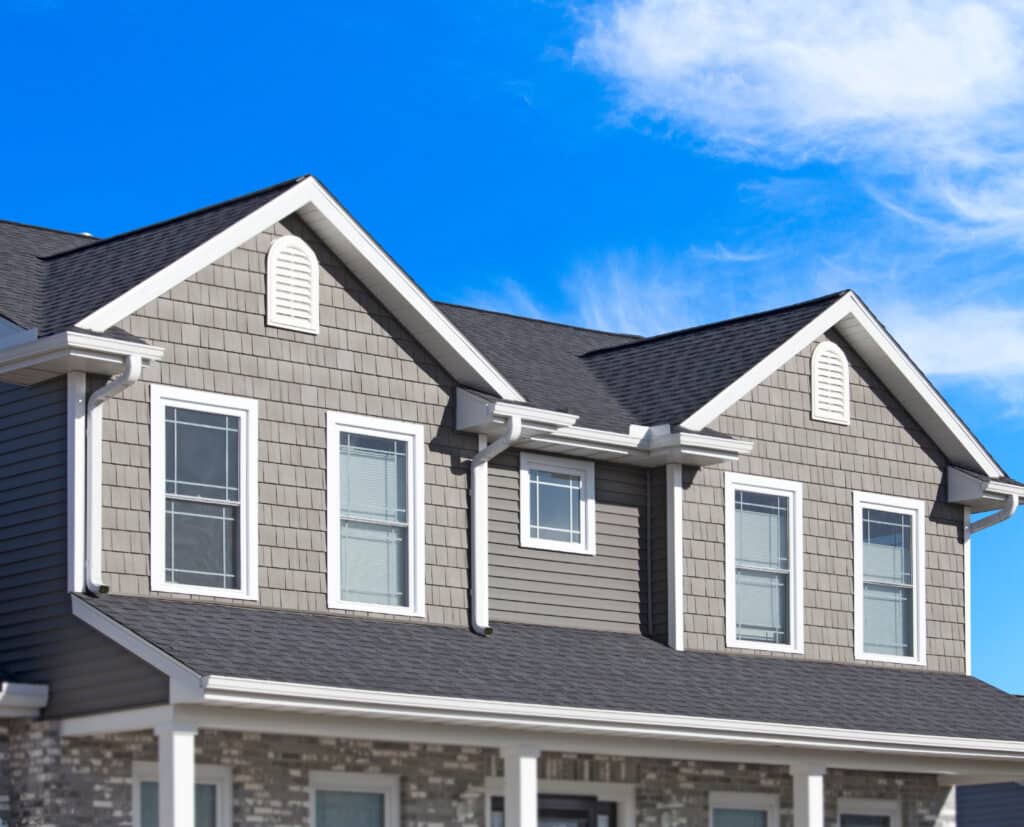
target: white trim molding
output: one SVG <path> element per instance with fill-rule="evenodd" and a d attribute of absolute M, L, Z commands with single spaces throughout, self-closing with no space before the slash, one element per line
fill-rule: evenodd
<path fill-rule="evenodd" d="M 233 781 L 231 768 L 227 766 L 207 764 L 196 764 L 194 768 L 195 784 L 212 785 L 216 791 L 216 827 L 231 827 L 233 815 Z M 132 827 L 143 827 L 141 820 L 141 784 L 147 782 L 160 784 L 160 767 L 158 762 L 132 761 Z"/>
<path fill-rule="evenodd" d="M 855 656 L 858 660 L 922 666 L 927 666 L 927 639 L 926 516 L 925 504 L 919 500 L 855 491 L 853 495 L 855 651 Z M 863 514 L 865 509 L 873 509 L 910 516 L 912 520 L 913 558 L 912 568 L 913 582 L 913 631 L 912 636 L 914 651 L 911 657 L 868 652 L 865 648 L 864 629 L 864 571 L 863 548 Z"/>
<path fill-rule="evenodd" d="M 597 554 L 596 529 L 595 464 L 591 461 L 579 460 L 552 455 L 531 453 L 523 451 L 520 455 L 519 491 L 520 497 L 520 545 L 524 548 L 589 555 Z M 578 542 L 532 537 L 531 524 L 533 519 L 530 475 L 534 471 L 541 471 L 559 475 L 578 477 L 580 486 L 578 519 L 580 538 Z"/>
<path fill-rule="evenodd" d="M 685 599 L 684 580 L 683 501 L 682 467 L 679 463 L 671 463 L 666 466 L 666 501 L 667 551 L 668 645 L 679 652 L 685 650 Z"/>
<path fill-rule="evenodd" d="M 87 487 L 86 476 L 86 374 L 80 371 L 72 371 L 67 374 L 66 427 L 66 444 L 67 528 L 67 587 L 69 592 L 80 593 L 85 589 L 85 564 Z"/>
<path fill-rule="evenodd" d="M 726 472 L 725 477 L 725 549 L 726 571 L 726 641 L 728 647 L 780 652 L 802 653 L 804 649 L 803 536 L 803 486 L 799 482 Z M 785 497 L 789 500 L 789 590 L 788 603 L 789 642 L 779 643 L 742 639 L 737 635 L 736 540 L 736 494 L 741 491 Z"/>
<path fill-rule="evenodd" d="M 258 599 L 258 567 L 259 563 L 258 534 L 259 507 L 258 492 L 258 400 L 163 385 L 151 385 L 150 390 L 150 525 L 151 587 L 153 591 L 203 596 L 222 597 L 254 601 Z M 233 417 L 239 420 L 238 459 L 239 521 L 239 588 L 226 588 L 176 583 L 166 578 L 166 557 L 167 547 L 165 534 L 166 494 L 166 410 L 172 407 Z"/>
<path fill-rule="evenodd" d="M 331 827 L 331 825 L 318 825 L 316 817 L 316 798 L 318 792 L 372 793 L 382 796 L 384 807 L 382 827 L 401 827 L 401 815 L 400 776 L 392 774 L 309 770 L 309 824 L 313 827 Z"/>
<path fill-rule="evenodd" d="M 740 810 L 763 811 L 766 815 L 766 827 L 779 827 L 780 807 L 779 795 L 766 793 L 721 791 L 710 791 L 708 795 L 708 827 L 715 827 L 715 810 Z"/>
<path fill-rule="evenodd" d="M 889 827 L 902 827 L 902 805 L 900 801 L 887 799 L 849 798 L 840 798 L 837 803 L 837 809 L 835 827 L 842 827 L 842 817 L 847 815 L 852 816 L 880 816 L 889 818 Z"/>
<path fill-rule="evenodd" d="M 339 412 L 327 412 L 326 417 L 327 520 L 328 564 L 327 604 L 329 608 L 418 617 L 425 616 L 425 430 L 422 424 Z M 407 518 L 408 592 L 406 605 L 374 604 L 342 599 L 341 527 L 340 488 L 342 470 L 340 460 L 339 438 L 342 433 L 352 433 L 404 442 L 407 449 L 406 474 Z"/>

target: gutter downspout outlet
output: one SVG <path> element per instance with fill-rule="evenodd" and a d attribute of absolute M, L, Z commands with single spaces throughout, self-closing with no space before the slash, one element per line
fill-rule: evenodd
<path fill-rule="evenodd" d="M 94 392 L 88 399 L 86 407 L 86 440 L 85 475 L 86 497 L 85 556 L 84 586 L 87 592 L 95 595 L 105 593 L 109 590 L 102 580 L 102 431 L 103 419 L 101 406 L 105 400 L 138 381 L 142 368 L 142 357 L 137 355 L 129 355 L 125 359 L 123 371 Z"/>
<path fill-rule="evenodd" d="M 488 462 L 519 441 L 522 436 L 522 417 L 515 415 L 508 417 L 505 433 L 488 446 L 486 436 L 480 435 L 480 450 L 470 463 L 470 486 L 471 514 L 470 536 L 471 556 L 471 630 L 478 635 L 489 636 L 493 631 L 489 623 L 488 511 Z"/>
<path fill-rule="evenodd" d="M 978 533 L 992 526 L 1002 522 L 1012 517 L 1015 513 L 1019 504 L 1019 494 L 1008 494 L 1006 501 L 1000 510 L 968 525 L 969 534 L 972 537 Z"/>

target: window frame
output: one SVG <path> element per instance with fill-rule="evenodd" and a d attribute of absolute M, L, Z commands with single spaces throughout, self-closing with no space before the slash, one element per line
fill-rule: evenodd
<path fill-rule="evenodd" d="M 927 644 L 926 519 L 925 503 L 920 500 L 858 491 L 853 493 L 855 656 L 857 660 L 920 666 L 927 666 Z M 869 508 L 901 514 L 908 514 L 914 519 L 913 538 L 913 560 L 914 628 L 913 632 L 914 654 L 909 656 L 865 652 L 864 622 L 863 515 L 865 508 Z"/>
<path fill-rule="evenodd" d="M 259 432 L 258 399 L 227 395 L 165 385 L 152 385 L 150 391 L 150 540 L 151 590 L 161 592 L 257 601 L 258 597 L 259 538 L 258 461 Z M 166 574 L 166 412 L 168 407 L 178 407 L 201 412 L 239 417 L 239 589 L 176 583 L 168 580 Z"/>
<path fill-rule="evenodd" d="M 333 792 L 376 793 L 384 796 L 384 827 L 401 827 L 401 793 L 400 776 L 396 774 L 388 774 L 332 771 L 310 770 L 308 776 L 309 798 L 309 827 L 319 827 L 316 823 L 316 794 L 321 791 Z"/>
<path fill-rule="evenodd" d="M 843 815 L 856 816 L 884 816 L 890 818 L 890 827 L 902 827 L 902 805 L 899 800 L 889 799 L 841 798 L 837 801 L 836 827 L 840 827 Z"/>
<path fill-rule="evenodd" d="M 560 456 L 522 451 L 519 456 L 520 466 L 520 509 L 520 546 L 526 548 L 591 556 L 597 556 L 596 530 L 595 462 L 569 458 Z M 530 537 L 531 506 L 530 487 L 530 470 L 541 470 L 559 474 L 572 474 L 580 477 L 580 521 L 581 539 L 578 543 Z"/>
<path fill-rule="evenodd" d="M 403 616 L 425 617 L 425 430 L 422 424 L 342 412 L 327 412 L 326 416 L 327 580 L 327 608 Z M 408 446 L 407 473 L 408 540 L 407 544 L 409 584 L 408 606 L 366 603 L 342 599 L 341 591 L 340 464 L 338 439 L 343 431 L 373 437 L 404 440 Z"/>
<path fill-rule="evenodd" d="M 731 472 L 725 472 L 725 497 L 726 645 L 731 648 L 802 654 L 804 650 L 804 596 L 803 553 L 803 485 L 799 482 Z M 736 577 L 736 511 L 735 496 L 737 491 L 747 491 L 775 496 L 788 496 L 790 503 L 790 596 L 789 603 L 790 641 L 784 644 L 740 639 L 737 634 L 736 621 L 737 600 Z"/>
<path fill-rule="evenodd" d="M 195 764 L 195 784 L 215 785 L 217 792 L 216 827 L 231 827 L 233 823 L 233 779 L 231 767 L 222 765 Z M 142 827 L 141 818 L 141 784 L 145 782 L 159 783 L 159 766 L 157 762 L 133 761 L 131 774 L 132 792 L 132 827 Z"/>
<path fill-rule="evenodd" d="M 772 793 L 721 791 L 710 791 L 708 795 L 707 822 L 709 827 L 714 827 L 714 813 L 718 809 L 755 810 L 765 811 L 766 815 L 766 827 L 779 827 L 780 817 L 780 796 Z"/>

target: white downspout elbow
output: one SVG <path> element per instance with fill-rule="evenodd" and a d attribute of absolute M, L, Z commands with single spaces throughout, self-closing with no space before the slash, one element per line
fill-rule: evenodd
<path fill-rule="evenodd" d="M 975 522 L 969 524 L 969 532 L 972 537 L 981 531 L 1006 520 L 1012 517 L 1015 513 L 1019 504 L 1019 496 L 1016 493 L 1007 495 L 1007 499 L 1000 510 L 985 517 Z"/>
<path fill-rule="evenodd" d="M 88 399 L 86 407 L 86 438 L 85 477 L 86 495 L 85 564 L 84 583 L 86 591 L 93 594 L 105 593 L 108 589 L 102 582 L 102 430 L 103 425 L 102 402 L 140 379 L 143 359 L 137 355 L 129 355 L 125 359 L 123 371 L 94 392 Z"/>
<path fill-rule="evenodd" d="M 488 446 L 485 436 L 480 435 L 480 451 L 470 462 L 470 493 L 471 503 L 470 538 L 471 560 L 471 628 L 474 633 L 486 636 L 492 633 L 489 621 L 488 512 L 488 465 L 489 461 L 519 441 L 522 435 L 522 419 L 518 416 L 510 416 L 507 421 L 505 433 Z"/>

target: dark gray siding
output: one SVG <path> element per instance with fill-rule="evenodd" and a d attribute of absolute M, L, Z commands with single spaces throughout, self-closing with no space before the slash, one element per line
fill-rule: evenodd
<path fill-rule="evenodd" d="M 977 786 L 961 787 L 957 788 L 957 827 L 1018 827 L 1024 823 L 1024 786 L 1016 783 L 1005 783 Z"/>
<path fill-rule="evenodd" d="M 645 613 L 653 637 L 662 642 L 668 642 L 668 562 L 667 558 L 668 538 L 667 511 L 666 468 L 660 467 L 649 470 L 649 502 L 650 542 L 648 552 L 645 556 L 644 575 L 644 597 L 651 602 Z"/>
<path fill-rule="evenodd" d="M 529 622 L 627 632 L 640 632 L 645 608 L 642 604 L 640 566 L 646 540 L 645 472 L 640 469 L 597 462 L 595 476 L 597 556 L 521 548 L 519 540 L 519 452 L 507 452 L 491 463 L 489 501 L 491 610 L 494 621 Z"/>
<path fill-rule="evenodd" d="M 0 670 L 9 680 L 49 683 L 52 697 L 47 715 L 60 716 L 159 702 L 167 698 L 167 679 L 71 616 L 67 584 L 66 503 L 66 383 L 64 377 L 29 388 L 0 384 Z"/>

